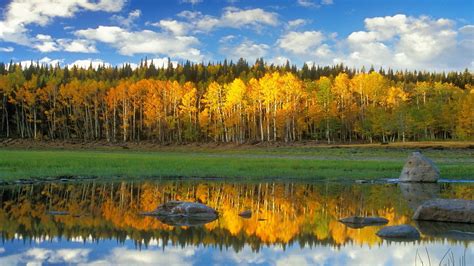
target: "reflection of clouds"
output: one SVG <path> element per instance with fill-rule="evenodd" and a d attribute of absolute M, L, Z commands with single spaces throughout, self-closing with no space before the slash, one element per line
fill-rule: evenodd
<path fill-rule="evenodd" d="M 265 254 L 262 252 L 259 253 L 253 252 L 249 246 L 245 246 L 242 250 L 238 252 L 238 253 L 232 250 L 224 250 L 221 252 L 216 252 L 213 256 L 213 264 L 224 265 L 228 264 L 231 262 L 240 265 L 261 264 L 266 262 Z M 280 251 L 284 251 L 281 248 Z"/>
<path fill-rule="evenodd" d="M 452 250 L 456 261 L 463 257 L 466 243 L 452 244 L 447 243 L 389 242 L 384 241 L 380 246 L 348 245 L 337 248 L 319 245 L 303 248 L 296 244 L 292 246 L 287 246 L 285 250 L 280 247 L 272 246 L 262 247 L 258 253 L 254 252 L 248 244 L 237 253 L 232 249 L 223 249 L 198 246 L 189 246 L 184 248 L 166 245 L 164 250 L 156 246 L 143 250 L 137 250 L 132 244 L 121 247 L 104 243 L 99 250 L 95 250 L 96 244 L 86 244 L 86 248 L 64 248 L 55 250 L 50 248 L 32 248 L 25 251 L 12 250 L 7 246 L 0 248 L 0 265 L 11 265 L 26 264 L 33 265 L 57 263 L 62 264 L 95 265 L 144 265 L 148 264 L 161 265 L 188 265 L 195 264 L 208 265 L 212 264 L 225 265 L 252 265 L 261 264 L 298 266 L 303 265 L 411 265 L 415 263 L 415 257 L 417 249 L 425 265 L 428 261 L 425 248 L 429 251 L 430 261 L 433 265 L 438 264 L 448 248 Z M 474 261 L 474 247 L 469 242 L 465 255 L 466 262 Z M 422 263 L 418 260 L 418 264 Z"/>
<path fill-rule="evenodd" d="M 76 264 L 86 262 L 91 251 L 91 249 L 63 249 L 53 250 L 41 248 L 33 248 L 24 252 L 3 257 L 0 257 L 0 265 L 16 265 L 21 264 L 36 265 L 40 265 L 45 263 L 49 264 L 53 263 L 70 264 Z"/>
<path fill-rule="evenodd" d="M 111 253 L 102 258 L 84 263 L 84 265 L 141 265 L 150 264 L 157 265 L 155 264 L 164 265 L 193 265 L 193 257 L 195 254 L 195 249 L 191 247 L 187 247 L 182 249 L 177 247 L 169 248 L 164 251 L 158 250 L 141 250 L 129 249 L 125 248 L 116 248 L 112 249 Z"/>
<path fill-rule="evenodd" d="M 389 243 L 385 242 L 378 247 L 360 246 L 344 246 L 339 249 L 334 249 L 322 246 L 316 246 L 312 248 L 306 248 L 302 249 L 297 245 L 288 248 L 284 251 L 276 248 L 263 248 L 257 256 L 247 247 L 237 254 L 226 251 L 214 254 L 214 261 L 220 264 L 236 264 L 240 265 L 257 264 L 286 265 L 290 265 L 294 266 L 298 265 L 413 265 L 415 261 L 415 257 L 417 249 L 424 263 L 427 264 L 428 260 L 425 249 L 425 246 L 429 253 L 431 263 L 438 264 L 447 250 L 451 248 L 457 260 L 463 256 L 464 252 L 464 248 L 463 244 L 453 245 L 447 245 L 444 243 L 423 243 L 420 245 L 416 243 Z M 474 247 L 468 245 L 466 252 L 466 262 L 473 261 L 474 257 Z M 420 264 L 419 258 L 417 263 Z"/>

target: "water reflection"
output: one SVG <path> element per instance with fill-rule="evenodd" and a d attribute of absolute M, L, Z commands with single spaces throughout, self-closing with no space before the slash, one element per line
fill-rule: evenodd
<path fill-rule="evenodd" d="M 30 185 L 0 188 L 0 226 L 3 248 L 0 252 L 0 263 L 11 256 L 21 260 L 43 258 L 52 263 L 60 257 L 72 259 L 61 263 L 97 262 L 126 255 L 142 254 L 138 257 L 154 258 L 162 253 L 143 256 L 157 245 L 166 252 L 166 259 L 172 259 L 173 252 L 195 257 L 196 252 L 203 252 L 211 256 L 216 252 L 238 257 L 246 252 L 252 254 L 244 259 L 253 258 L 253 263 L 257 263 L 267 253 L 284 253 L 285 255 L 272 254 L 286 263 L 296 259 L 292 257 L 292 252 L 299 254 L 297 260 L 304 260 L 309 263 L 319 261 L 318 256 L 327 263 L 329 258 L 320 255 L 337 250 L 340 256 L 354 257 L 353 250 L 369 253 L 377 249 L 399 248 L 411 252 L 410 264 L 413 263 L 413 250 L 405 247 L 412 246 L 450 247 L 468 247 L 472 253 L 472 238 L 460 232 L 474 231 L 472 224 L 460 228 L 447 228 L 443 225 L 417 224 L 411 221 L 414 205 L 420 198 L 435 197 L 474 199 L 474 187 L 470 184 L 440 184 L 431 190 L 387 184 L 367 185 L 307 183 L 236 183 L 220 182 L 146 181 L 105 183 L 95 182 L 76 184 L 56 184 Z M 198 201 L 218 210 L 220 215 L 218 220 L 199 226 L 172 226 L 155 218 L 139 215 L 144 211 L 150 211 L 168 200 Z M 389 221 L 388 225 L 410 223 L 418 227 L 422 234 L 422 240 L 414 243 L 392 244 L 385 242 L 374 234 L 382 226 L 373 226 L 357 229 L 349 228 L 337 220 L 352 215 L 386 217 Z M 92 254 L 102 247 L 109 253 L 108 258 L 95 258 Z M 248 220 L 237 215 L 244 210 L 252 210 L 252 215 Z M 84 248 L 87 241 L 101 243 L 90 250 Z M 310 258 L 305 258 L 305 249 L 321 250 L 321 254 L 307 251 Z M 74 246 L 75 241 L 83 242 L 83 246 Z M 15 246 L 16 253 L 12 254 L 10 249 Z M 64 215 L 50 215 L 56 212 Z M 428 196 L 423 193 L 428 190 Z"/>

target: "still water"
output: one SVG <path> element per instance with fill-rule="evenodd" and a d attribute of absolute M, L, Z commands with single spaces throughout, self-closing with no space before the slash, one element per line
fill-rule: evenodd
<path fill-rule="evenodd" d="M 179 180 L 145 180 L 132 182 L 55 183 L 0 187 L 0 230 L 1 234 L 0 255 L 0 265 L 35 264 L 111 264 L 134 265 L 138 264 L 173 265 L 247 264 L 262 265 L 408 265 L 418 265 L 458 264 L 474 265 L 474 226 L 465 224 L 420 223 L 410 220 L 415 208 L 423 201 L 432 197 L 474 199 L 474 183 L 406 184 L 377 184 L 282 182 L 247 182 L 212 180 L 187 181 Z M 168 225 L 153 217 L 139 215 L 144 211 L 150 211 L 168 200 L 198 201 L 219 210 L 219 219 L 204 225 L 182 227 Z M 340 223 L 337 219 L 354 215 L 381 216 L 390 220 L 388 225 L 411 224 L 417 227 L 422 235 L 421 240 L 409 242 L 396 242 L 383 240 L 374 234 L 384 226 L 372 226 L 354 229 Z M 249 219 L 239 218 L 238 213 L 244 210 L 252 210 L 253 214 Z"/>

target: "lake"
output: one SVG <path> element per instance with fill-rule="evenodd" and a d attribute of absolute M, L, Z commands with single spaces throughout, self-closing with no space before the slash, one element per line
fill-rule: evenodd
<path fill-rule="evenodd" d="M 474 263 L 474 225 L 424 222 L 420 223 L 411 220 L 415 208 L 424 200 L 436 197 L 474 199 L 474 183 L 402 184 L 384 182 L 369 184 L 266 180 L 262 182 L 213 179 L 160 179 L 136 181 L 99 181 L 32 184 L 0 187 L 0 228 L 2 242 L 0 246 L 0 265 L 11 265 L 32 263 L 55 264 L 112 264 L 207 265 L 211 264 L 292 265 L 423 265 L 446 263 Z M 142 212 L 154 210 L 158 205 L 170 200 L 197 201 L 219 210 L 219 219 L 206 224 L 194 226 L 175 226 L 164 223 L 155 217 L 143 216 Z M 397 242 L 384 240 L 374 234 L 384 226 L 370 226 L 362 228 L 350 228 L 337 220 L 351 215 L 382 216 L 389 220 L 388 225 L 411 224 L 418 228 L 422 236 L 420 241 Z M 244 219 L 238 215 L 243 210 L 252 210 L 252 218 Z"/>

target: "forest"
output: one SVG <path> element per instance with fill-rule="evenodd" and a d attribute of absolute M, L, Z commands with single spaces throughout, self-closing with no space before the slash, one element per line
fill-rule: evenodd
<path fill-rule="evenodd" d="M 467 70 L 460 72 L 397 71 L 390 69 L 355 69 L 340 65 L 324 67 L 304 64 L 301 68 L 288 64 L 281 66 L 270 65 L 259 58 L 253 65 L 242 59 L 236 62 L 198 63 L 187 62 L 157 66 L 145 59 L 135 70 L 128 63 L 119 67 L 105 66 L 84 68 L 41 65 L 33 62 L 27 66 L 14 63 L 0 63 L 0 102 L 1 116 L 0 137 L 42 140 L 66 140 L 77 139 L 86 141 L 103 140 L 110 142 L 149 141 L 162 144 L 199 142 L 238 143 L 317 141 L 327 143 L 360 143 L 435 140 L 474 140 L 474 75 Z"/>

